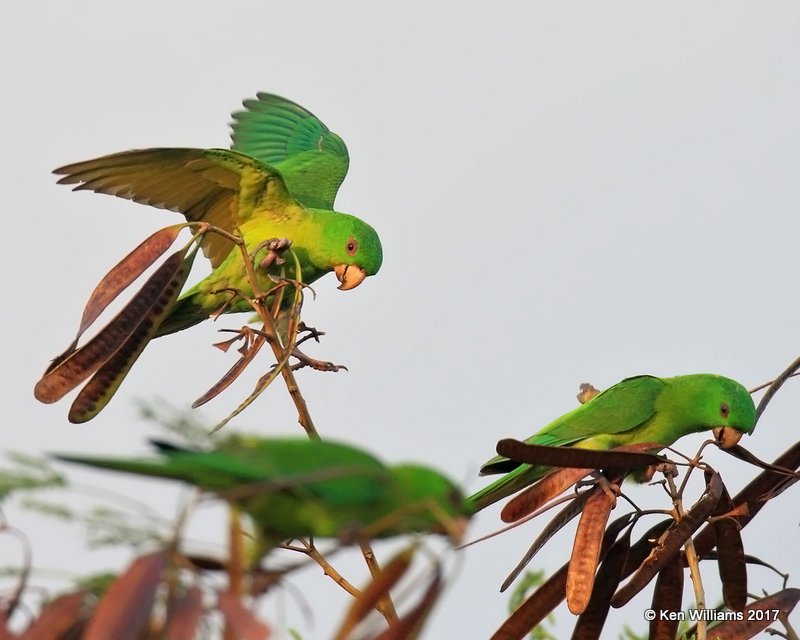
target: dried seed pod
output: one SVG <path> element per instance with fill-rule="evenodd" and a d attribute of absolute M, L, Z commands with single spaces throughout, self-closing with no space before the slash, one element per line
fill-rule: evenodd
<path fill-rule="evenodd" d="M 727 490 L 723 488 L 723 492 L 714 514 L 712 525 L 716 535 L 716 545 L 718 553 L 718 567 L 722 586 L 723 600 L 728 608 L 735 611 L 741 611 L 747 604 L 747 571 L 744 548 L 738 523 L 733 517 L 726 516 L 733 508 L 733 504 Z"/>
<path fill-rule="evenodd" d="M 411 565 L 415 550 L 414 546 L 410 546 L 403 550 L 392 558 L 381 570 L 355 600 L 349 608 L 346 617 L 335 636 L 336 640 L 346 640 L 355 628 L 376 606 L 389 592 L 392 587 L 406 574 Z"/>
<path fill-rule="evenodd" d="M 597 565 L 599 560 L 603 533 L 611 511 L 615 505 L 616 500 L 614 496 L 610 495 L 600 486 L 595 486 L 583 509 L 576 533 L 569 565 L 566 588 L 566 597 L 569 610 L 576 615 L 585 611 L 592 593 Z"/>
<path fill-rule="evenodd" d="M 496 450 L 498 454 L 518 463 L 546 466 L 630 471 L 664 463 L 667 459 L 648 452 L 663 448 L 663 445 L 654 442 L 625 445 L 608 450 L 600 451 L 567 446 L 548 446 L 531 444 L 512 439 L 503 439 L 497 442 Z M 496 471 L 508 471 L 501 466 L 492 465 Z"/>
<path fill-rule="evenodd" d="M 105 360 L 73 402 L 68 415 L 69 422 L 78 423 L 84 422 L 95 416 L 110 400 L 136 360 L 153 336 L 179 294 L 189 274 L 195 251 L 185 258 L 185 251 L 179 251 L 169 257 L 151 277 L 140 292 L 116 317 L 125 316 L 125 332 L 112 331 L 110 337 L 119 344 Z M 97 337 L 103 336 L 110 328 L 109 324 Z M 83 348 L 74 353 L 75 358 L 83 352 Z M 146 305 L 145 309 L 140 309 L 141 305 Z M 98 356 L 105 352 L 96 352 Z M 142 296 L 147 288 L 146 295 Z"/>
<path fill-rule="evenodd" d="M 520 561 L 506 578 L 501 586 L 500 591 L 504 592 L 511 584 L 532 559 L 551 537 L 567 524 L 583 510 L 585 503 L 591 493 L 587 491 L 577 496 L 548 523 Z"/>
<path fill-rule="evenodd" d="M 549 473 L 534 484 L 516 495 L 504 506 L 500 514 L 503 521 L 509 523 L 522 519 L 536 510 L 591 473 L 594 469 L 582 468 L 560 468 Z"/>
<path fill-rule="evenodd" d="M 741 619 L 731 619 L 720 623 L 709 630 L 709 635 L 715 638 L 723 638 L 727 640 L 746 640 L 754 637 L 784 615 L 788 614 L 800 600 L 800 589 L 794 588 L 788 588 L 766 597 L 760 599 L 746 606 L 741 615 Z M 686 632 L 686 637 L 693 637 L 697 634 L 695 629 L 691 629 Z"/>
<path fill-rule="evenodd" d="M 684 568 L 679 562 L 669 562 L 662 568 L 657 577 L 651 608 L 654 612 L 667 611 L 676 612 L 681 610 L 684 579 Z M 675 640 L 680 619 L 671 620 L 671 619 L 664 620 L 657 614 L 650 622 L 649 629 L 649 639 L 654 640 Z"/>
<path fill-rule="evenodd" d="M 737 521 L 741 530 L 755 516 L 768 501 L 780 492 L 796 482 L 797 478 L 787 476 L 772 470 L 766 470 L 759 474 L 732 499 L 734 509 L 746 505 L 747 515 L 737 516 Z M 713 524 L 709 524 L 699 532 L 694 541 L 696 551 L 699 557 L 706 557 L 714 547 L 716 542 L 716 533 Z M 800 465 L 800 441 L 781 454 L 772 464 L 785 469 L 794 470 Z"/>
<path fill-rule="evenodd" d="M 630 528 L 625 533 L 611 548 L 603 560 L 597 573 L 594 586 L 588 605 L 585 610 L 579 617 L 572 635 L 572 640 L 579 640 L 599 638 L 610 607 L 610 601 L 621 579 L 623 569 L 625 565 L 630 547 Z"/>
<path fill-rule="evenodd" d="M 130 339 L 148 314 L 152 314 L 155 307 L 160 308 L 177 287 L 174 296 L 178 294 L 182 285 L 175 280 L 179 275 L 188 276 L 188 268 L 184 274 L 181 268 L 184 252 L 177 252 L 168 258 L 151 276 L 138 292 L 118 314 L 112 319 L 106 327 L 84 346 L 74 351 L 51 366 L 35 386 L 34 395 L 40 401 L 46 403 L 56 402 L 94 373 Z"/>
<path fill-rule="evenodd" d="M 490 640 L 521 640 L 526 637 L 529 631 L 536 626 L 557 606 L 564 600 L 566 593 L 567 572 L 570 564 L 565 564 L 548 579 L 513 612 L 508 617 L 492 636 Z M 614 520 L 607 528 L 603 537 L 601 551 L 601 556 L 609 550 L 621 531 L 630 524 L 633 515 L 629 513 Z"/>

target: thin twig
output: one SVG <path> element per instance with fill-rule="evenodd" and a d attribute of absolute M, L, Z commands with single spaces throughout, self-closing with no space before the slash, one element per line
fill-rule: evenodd
<path fill-rule="evenodd" d="M 567 495 L 558 497 L 550 501 L 535 511 L 508 525 L 478 538 L 457 546 L 455 550 L 462 550 L 468 547 L 492 538 L 511 530 L 527 522 L 561 504 L 574 500 L 577 496 L 573 493 Z"/>
<path fill-rule="evenodd" d="M 169 609 L 176 600 L 176 594 L 179 584 L 178 566 L 185 560 L 178 550 L 181 542 L 185 542 L 182 532 L 189 517 L 196 506 L 201 495 L 200 490 L 193 490 L 183 504 L 178 515 L 173 524 L 169 545 L 171 560 L 168 564 L 165 571 L 166 594 L 164 599 Z M 170 616 L 168 612 L 160 624 L 160 632 L 163 633 Z"/>
<path fill-rule="evenodd" d="M 290 396 L 294 402 L 298 415 L 298 421 L 311 439 L 320 439 L 309 412 L 307 405 L 300 391 L 290 367 L 282 366 L 280 370 Z M 271 314 L 267 312 L 263 304 L 255 304 L 254 307 L 265 327 L 277 339 L 269 342 L 279 365 L 286 355 L 277 342 L 278 334 L 274 319 Z M 253 265 L 244 242 L 240 238 L 239 247 L 242 254 L 248 280 L 253 290 L 253 296 L 255 300 L 262 300 L 264 295 L 259 289 Z M 286 350 L 291 352 L 291 347 Z"/>
<path fill-rule="evenodd" d="M 357 599 L 361 597 L 361 591 L 341 575 L 318 550 L 313 543 L 313 541 L 303 541 L 305 548 L 302 552 L 315 562 L 323 569 L 323 573 L 332 579 L 336 584 L 342 588 L 353 597 Z M 386 620 L 390 627 L 397 619 L 397 615 L 393 605 L 390 599 L 388 604 L 391 605 L 391 609 L 386 610 L 386 604 L 385 599 L 381 599 L 376 605 L 376 609 Z"/>
<path fill-rule="evenodd" d="M 705 469 L 706 465 L 701 463 L 703 449 L 704 450 L 708 445 L 716 443 L 714 440 L 708 440 L 703 442 L 693 458 L 688 460 L 688 469 L 677 492 L 678 496 L 682 496 L 688 483 L 690 477 L 695 468 Z"/>
<path fill-rule="evenodd" d="M 381 569 L 376 557 L 369 543 L 365 542 L 360 542 L 360 548 L 366 564 L 374 582 L 381 574 Z M 398 621 L 397 613 L 388 590 L 381 596 L 376 606 L 382 613 L 390 626 Z"/>
<path fill-rule="evenodd" d="M 302 276 L 298 259 L 293 253 L 296 273 L 296 285 L 295 300 L 290 313 L 288 332 L 288 343 L 281 348 L 280 337 L 275 323 L 280 307 L 280 299 L 276 297 L 274 308 L 271 314 L 264 306 L 265 297 L 258 285 L 252 260 L 242 238 L 237 243 L 241 251 L 247 277 L 253 292 L 253 299 L 249 302 L 261 319 L 265 329 L 274 339 L 268 341 L 276 359 L 276 371 L 280 372 L 298 413 L 298 421 L 310 439 L 320 439 L 296 380 L 291 367 L 286 366 L 296 344 L 297 333 L 299 326 L 299 310 L 302 304 Z M 332 578 L 349 593 L 354 595 L 359 592 L 338 573 L 312 545 L 309 549 L 309 554 Z M 389 595 L 387 593 L 375 607 L 384 616 L 390 626 L 397 620 L 396 611 Z M 362 554 L 373 578 L 381 570 L 369 543 L 362 543 L 361 548 Z M 269 265 L 269 255 L 259 266 L 264 267 Z M 258 387 L 263 388 L 260 380 Z"/>
<path fill-rule="evenodd" d="M 800 367 L 800 357 L 798 357 L 776 378 L 770 383 L 764 395 L 761 399 L 756 409 L 756 424 L 770 401 L 781 387 L 790 377 L 794 376 Z M 757 387 L 757 389 L 763 388 L 763 384 L 761 387 Z"/>
<path fill-rule="evenodd" d="M 229 520 L 229 554 L 227 570 L 228 578 L 228 592 L 240 600 L 244 591 L 244 559 L 243 536 L 241 526 L 241 516 L 238 508 L 231 503 L 228 510 Z M 228 623 L 227 618 L 223 634 L 224 640 L 238 640 L 238 635 L 233 627 Z"/>
<path fill-rule="evenodd" d="M 692 537 L 689 537 L 684 545 L 687 562 L 691 576 L 696 602 L 695 607 L 698 611 L 706 609 L 704 592 L 699 567 L 699 559 L 695 550 Z M 682 504 L 682 494 L 678 492 L 673 478 L 669 475 L 665 475 L 675 510 L 676 521 L 684 518 L 686 514 Z M 707 636 L 707 625 L 705 619 L 700 619 L 697 624 L 696 640 L 706 640 Z"/>
<path fill-rule="evenodd" d="M 285 384 L 298 412 L 298 420 L 310 439 L 320 439 L 301 392 L 291 369 L 286 364 L 296 344 L 297 332 L 300 325 L 299 310 L 302 303 L 302 278 L 299 262 L 293 253 L 296 280 L 298 285 L 287 332 L 289 337 L 288 344 L 281 350 L 277 328 L 274 320 L 280 309 L 280 302 L 276 300 L 275 308 L 272 315 L 266 310 L 263 303 L 253 305 L 263 323 L 266 330 L 274 336 L 276 340 L 268 340 L 276 358 L 277 367 L 284 379 Z M 242 253 L 248 279 L 252 287 L 254 300 L 264 300 L 263 294 L 259 290 L 252 261 L 243 242 L 239 246 Z M 391 597 L 387 593 L 376 605 L 376 609 L 382 614 L 390 626 L 398 619 Z M 380 567 L 369 543 L 363 542 L 361 546 L 362 555 L 373 578 L 380 572 Z M 335 571 L 319 552 L 312 545 L 314 559 L 325 569 Z M 344 587 L 345 583 L 349 585 L 341 575 L 335 572 L 338 577 L 337 584 Z"/>
<path fill-rule="evenodd" d="M 26 589 L 32 568 L 33 562 L 33 551 L 28 537 L 22 530 L 4 523 L 0 529 L 0 533 L 6 533 L 16 538 L 21 546 L 22 554 L 22 568 L 18 574 L 19 580 L 10 597 L 4 599 L 3 608 L 3 613 L 6 620 L 10 619 L 14 612 L 21 603 L 23 595 Z"/>
<path fill-rule="evenodd" d="M 786 631 L 785 637 L 789 640 L 800 640 L 800 637 L 797 632 L 792 626 L 789 621 L 788 613 L 783 612 L 777 617 L 783 625 Z"/>

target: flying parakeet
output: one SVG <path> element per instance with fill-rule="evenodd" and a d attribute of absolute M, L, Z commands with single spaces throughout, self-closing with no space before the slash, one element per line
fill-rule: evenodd
<path fill-rule="evenodd" d="M 301 268 L 302 280 L 307 285 L 333 270 L 343 291 L 357 287 L 366 276 L 377 274 L 382 262 L 382 247 L 375 229 L 356 217 L 333 210 L 334 199 L 348 169 L 349 159 L 345 143 L 312 114 L 292 101 L 262 92 L 256 99 L 244 101 L 245 111 L 233 114 L 232 149 L 158 148 L 122 152 L 56 169 L 60 184 L 75 184 L 75 190 L 91 190 L 182 213 L 189 222 L 206 222 L 242 238 L 254 264 L 257 285 L 264 294 L 277 287 L 273 277 L 281 273 L 277 265 L 260 265 L 268 250 L 263 244 L 272 239 L 288 239 Z M 35 388 L 35 397 L 45 403 L 55 402 L 96 372 L 96 384 L 85 404 L 91 408 L 70 413 L 70 421 L 81 422 L 93 418 L 105 405 L 150 339 L 190 327 L 217 313 L 253 311 L 248 302 L 235 294 L 253 295 L 240 248 L 224 236 L 211 232 L 205 234 L 201 244 L 214 272 L 178 297 L 189 268 L 178 263 L 172 266 L 184 268 L 172 281 L 176 286 L 164 288 L 164 297 L 124 322 L 112 322 L 96 338 L 77 350 L 73 347 L 53 363 Z M 296 277 L 289 263 L 288 277 Z"/>
<path fill-rule="evenodd" d="M 159 458 L 126 459 L 65 455 L 56 456 L 59 460 L 142 475 L 181 480 L 229 501 L 250 515 L 263 536 L 263 552 L 287 539 L 306 536 L 335 537 L 350 540 L 385 537 L 414 532 L 444 532 L 461 531 L 472 512 L 459 489 L 438 471 L 417 464 L 403 464 L 388 467 L 363 450 L 332 441 L 297 438 L 266 438 L 236 435 L 227 438 L 211 451 L 190 450 L 155 441 Z"/>
<path fill-rule="evenodd" d="M 736 381 L 714 374 L 695 374 L 669 378 L 660 378 L 644 375 L 628 378 L 609 388 L 580 406 L 548 424 L 526 441 L 531 444 L 551 446 L 568 446 L 596 450 L 606 450 L 622 445 L 654 442 L 668 447 L 683 435 L 710 430 L 725 449 L 734 446 L 743 435 L 753 432 L 756 417 L 754 404 L 748 391 Z M 523 464 L 498 456 L 481 466 L 481 475 L 507 473 L 503 477 L 468 498 L 477 511 L 522 489 L 545 475 L 550 468 Z"/>

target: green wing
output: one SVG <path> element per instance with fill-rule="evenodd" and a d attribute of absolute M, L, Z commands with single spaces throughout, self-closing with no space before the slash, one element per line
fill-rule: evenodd
<path fill-rule="evenodd" d="M 292 200 L 281 175 L 275 168 L 244 154 L 223 149 L 153 148 L 122 152 L 60 167 L 53 172 L 62 176 L 58 184 L 75 184 L 74 190 L 87 190 L 112 195 L 155 207 L 180 212 L 190 221 L 203 221 L 233 233 L 238 225 L 254 216 L 267 216 L 282 220 Z M 214 267 L 218 266 L 231 251 L 232 243 L 218 234 L 208 233 L 203 242 L 204 252 Z"/>
<path fill-rule="evenodd" d="M 285 484 L 287 489 L 299 494 L 320 499 L 330 506 L 341 506 L 379 499 L 385 495 L 384 485 L 390 474 L 384 464 L 365 451 L 334 441 L 309 440 L 302 438 L 265 439 L 252 436 L 234 436 L 219 445 L 218 453 L 259 471 L 263 478 L 276 478 Z"/>
<path fill-rule="evenodd" d="M 656 377 L 643 375 L 625 379 L 601 393 L 590 401 L 550 423 L 527 441 L 532 444 L 555 446 L 567 445 L 597 434 L 613 434 L 633 430 L 654 416 L 655 412 L 655 403 L 665 386 L 663 381 Z"/>
<path fill-rule="evenodd" d="M 296 103 L 272 94 L 259 93 L 255 99 L 244 100 L 243 104 L 246 110 L 232 114 L 231 132 L 232 148 L 274 166 L 282 173 L 289 191 L 298 201 L 311 208 L 332 209 L 337 192 L 348 171 L 349 157 L 345 143 L 338 135 L 332 132 L 314 115 Z"/>
<path fill-rule="evenodd" d="M 654 416 L 656 411 L 655 404 L 665 385 L 662 380 L 653 376 L 643 375 L 626 379 L 609 388 L 585 404 L 551 422 L 525 441 L 531 444 L 554 446 L 563 446 L 575 444 L 587 438 L 601 434 L 614 434 L 629 431 L 636 428 Z M 501 456 L 497 456 L 481 467 L 481 475 L 509 472 L 520 465 Z"/>
<path fill-rule="evenodd" d="M 665 383 L 658 378 L 644 375 L 625 379 L 574 410 L 558 418 L 543 428 L 525 442 L 534 444 L 556 446 L 574 445 L 592 437 L 604 434 L 616 434 L 636 429 L 654 416 L 656 412 L 656 400 L 665 388 Z M 547 473 L 548 467 L 523 464 L 498 456 L 484 464 L 480 471 L 481 475 L 503 473 L 507 474 L 468 498 L 474 509 L 479 510 L 528 486 Z"/>

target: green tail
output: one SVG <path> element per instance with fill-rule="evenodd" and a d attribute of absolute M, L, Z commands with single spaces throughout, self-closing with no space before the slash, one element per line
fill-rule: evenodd
<path fill-rule="evenodd" d="M 500 500 L 510 496 L 533 483 L 547 473 L 547 468 L 535 467 L 523 464 L 467 498 L 467 502 L 477 511 L 481 510 Z"/>
<path fill-rule="evenodd" d="M 163 461 L 155 461 L 151 459 L 126 459 L 54 454 L 52 457 L 61 461 L 80 464 L 89 466 L 147 476 L 186 481 L 185 472 L 168 467 Z"/>
<path fill-rule="evenodd" d="M 177 332 L 186 329 L 202 322 L 210 316 L 205 309 L 199 304 L 196 297 L 199 293 L 190 293 L 189 295 L 185 295 L 178 299 L 173 306 L 168 315 L 161 323 L 154 337 L 159 337 Z"/>

